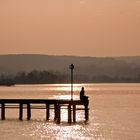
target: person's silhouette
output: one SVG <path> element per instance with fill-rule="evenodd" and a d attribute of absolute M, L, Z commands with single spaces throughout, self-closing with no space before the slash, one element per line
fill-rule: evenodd
<path fill-rule="evenodd" d="M 83 100 L 84 98 L 85 90 L 84 92 L 84 87 L 82 87 L 80 93 L 80 100 Z"/>

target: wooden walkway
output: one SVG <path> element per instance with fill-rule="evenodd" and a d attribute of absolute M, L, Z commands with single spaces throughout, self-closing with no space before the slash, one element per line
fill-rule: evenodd
<path fill-rule="evenodd" d="M 54 109 L 54 120 L 57 122 L 55 123 L 60 123 L 61 121 L 61 109 L 63 109 L 65 107 L 68 111 L 68 123 L 75 122 L 76 122 L 76 110 L 84 110 L 85 114 L 85 120 L 87 121 L 89 118 L 89 109 L 88 107 L 89 101 L 88 99 L 83 101 L 84 100 L 68 100 L 58 99 L 60 100 L 54 99 L 0 99 L 1 117 L 2 120 L 5 120 L 5 111 L 7 108 L 11 109 L 15 108 L 19 109 L 19 120 L 22 120 L 23 118 L 23 109 L 27 109 L 27 120 L 30 120 L 31 118 L 31 110 L 33 109 L 46 109 L 46 120 L 49 120 L 50 116 L 50 109 Z M 77 108 L 77 105 L 83 106 L 83 108 Z M 41 105 L 45 105 L 45 108 L 42 106 L 38 106 Z"/>

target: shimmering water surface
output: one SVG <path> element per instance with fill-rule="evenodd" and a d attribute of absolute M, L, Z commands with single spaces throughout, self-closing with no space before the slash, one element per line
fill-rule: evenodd
<path fill-rule="evenodd" d="M 26 121 L 26 109 L 24 112 L 24 120 L 19 122 L 18 117 L 18 110 L 14 109 L 10 110 L 6 108 L 6 120 L 0 120 L 0 140 L 72 140 L 70 139 L 77 140 L 140 140 L 140 84 L 74 84 L 74 99 L 79 99 L 79 92 L 82 86 L 86 87 L 85 88 L 86 94 L 89 98 L 90 103 L 89 105 L 90 111 L 89 122 L 85 123 L 84 121 L 84 115 L 83 111 L 77 111 L 77 123 L 71 125 L 67 124 L 67 111 L 62 109 L 62 117 L 61 115 L 62 122 L 58 126 L 53 120 L 53 110 L 51 113 L 51 117 L 49 121 L 45 122 L 45 110 L 32 110 L 32 118 L 30 121 Z M 59 99 L 57 98 L 69 99 L 71 98 L 70 93 L 70 84 L 50 84 L 48 85 L 21 85 L 10 87 L 0 87 L 0 98 L 47 98 L 51 98 Z"/>

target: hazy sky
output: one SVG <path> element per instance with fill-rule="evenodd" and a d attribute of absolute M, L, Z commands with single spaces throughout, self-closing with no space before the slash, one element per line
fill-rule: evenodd
<path fill-rule="evenodd" d="M 0 54 L 11 54 L 15 53 L 26 54 L 26 53 L 31 54 L 33 53 L 38 54 L 65 55 L 97 56 L 111 56 L 134 55 L 140 55 L 140 0 L 0 0 Z"/>

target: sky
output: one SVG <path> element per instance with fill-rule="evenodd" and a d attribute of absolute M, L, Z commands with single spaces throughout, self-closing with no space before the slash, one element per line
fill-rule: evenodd
<path fill-rule="evenodd" d="M 90 56 L 104 56 L 133 56 L 140 55 L 140 0 L 0 0 L 0 54 L 38 54 L 61 55 L 67 55 Z"/>

